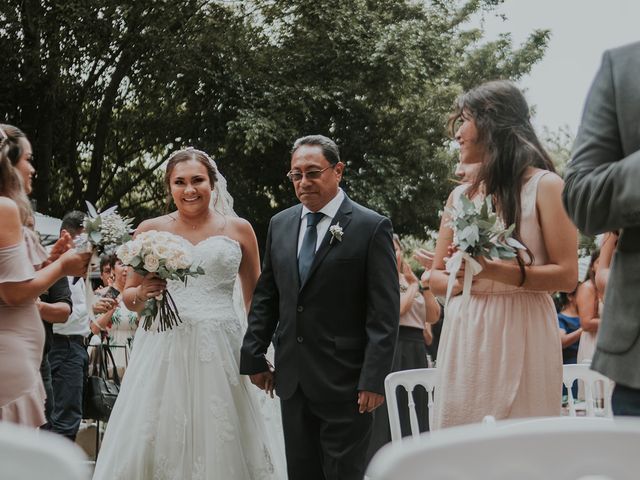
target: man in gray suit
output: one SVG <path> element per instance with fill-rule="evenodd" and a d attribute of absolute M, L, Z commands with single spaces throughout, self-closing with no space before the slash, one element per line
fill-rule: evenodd
<path fill-rule="evenodd" d="M 575 223 L 584 233 L 591 234 L 621 230 L 607 286 L 604 311 L 596 348 L 591 367 L 617 382 L 613 395 L 613 410 L 616 415 L 640 415 L 640 279 L 640 42 L 605 51 L 600 69 L 596 76 L 587 99 L 571 162 L 566 173 L 564 196 L 565 207 Z"/>

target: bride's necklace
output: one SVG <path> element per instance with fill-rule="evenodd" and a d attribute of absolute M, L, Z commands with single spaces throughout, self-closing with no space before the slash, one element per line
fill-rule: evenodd
<path fill-rule="evenodd" d="M 202 219 L 203 220 L 199 222 L 194 224 L 187 221 L 181 216 L 179 212 L 177 214 L 177 219 L 184 224 L 189 227 L 193 230 L 197 230 L 199 228 L 203 225 L 206 225 L 207 221 L 208 220 L 210 215 L 210 211 L 208 211 L 206 217 Z"/>

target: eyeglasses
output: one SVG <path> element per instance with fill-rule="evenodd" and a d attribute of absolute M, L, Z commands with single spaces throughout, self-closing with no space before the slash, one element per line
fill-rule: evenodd
<path fill-rule="evenodd" d="M 287 176 L 291 182 L 296 182 L 301 181 L 305 176 L 309 180 L 316 180 L 320 178 L 323 172 L 330 168 L 334 168 L 336 165 L 332 165 L 320 170 L 313 170 L 305 172 L 297 172 L 291 171 L 287 173 Z"/>

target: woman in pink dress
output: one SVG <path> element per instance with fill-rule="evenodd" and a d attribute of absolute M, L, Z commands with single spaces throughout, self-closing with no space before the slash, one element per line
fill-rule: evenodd
<path fill-rule="evenodd" d="M 2 221 L 0 232 L 0 421 L 7 421 L 38 427 L 45 423 L 44 406 L 45 393 L 39 369 L 42 357 L 45 334 L 35 302 L 37 298 L 61 277 L 82 275 L 86 270 L 91 254 L 80 254 L 70 251 L 60 255 L 61 243 L 56 244 L 58 259 L 48 258 L 31 230 L 24 226 L 31 216 L 31 210 L 25 191 L 30 193 L 33 168 L 30 164 L 31 147 L 25 136 L 17 128 L 0 124 L 0 217 Z"/>
<path fill-rule="evenodd" d="M 466 312 L 461 312 L 461 296 L 452 296 L 445 310 L 445 320 L 438 352 L 438 367 L 441 377 L 435 400 L 434 427 L 439 428 L 481 421 L 486 414 L 502 419 L 519 417 L 561 415 L 562 356 L 555 309 L 549 291 L 573 291 L 577 283 L 577 232 L 565 212 L 561 200 L 563 181 L 554 171 L 553 164 L 537 138 L 529 119 L 529 108 L 520 90 L 508 81 L 495 81 L 480 85 L 460 97 L 450 120 L 450 126 L 460 147 L 460 164 L 480 164 L 473 183 L 458 186 L 449 197 L 447 206 L 455 205 L 463 194 L 475 200 L 491 194 L 495 210 L 507 226 L 515 223 L 515 236 L 526 248 L 515 261 L 477 259 L 484 268 L 474 279 Z M 430 285 L 436 295 L 445 295 L 449 276 L 445 269 L 445 258 L 454 238 L 446 212 L 441 221 Z M 461 293 L 462 283 L 459 276 L 454 289 L 454 295 Z"/>

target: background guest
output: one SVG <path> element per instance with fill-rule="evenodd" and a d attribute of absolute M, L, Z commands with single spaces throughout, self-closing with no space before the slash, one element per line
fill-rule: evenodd
<path fill-rule="evenodd" d="M 126 368 L 136 329 L 138 325 L 138 314 L 128 309 L 123 301 L 122 296 L 125 286 L 128 273 L 128 267 L 122 264 L 120 260 L 114 257 L 113 270 L 113 281 L 111 287 L 104 292 L 106 294 L 114 295 L 115 302 L 114 306 L 102 314 L 91 325 L 91 331 L 98 336 L 102 331 L 107 333 L 110 347 L 114 347 L 113 351 L 117 367 L 122 375 Z"/>
<path fill-rule="evenodd" d="M 424 289 L 420 287 L 420 282 L 407 263 L 403 260 L 403 250 L 399 237 L 394 234 L 393 239 L 396 254 L 398 277 L 400 288 L 400 323 L 398 337 L 392 365 L 392 372 L 422 368 L 427 368 L 427 359 L 426 340 L 429 336 L 424 333 L 425 327 L 438 320 L 440 313 L 440 307 L 428 288 Z M 391 441 L 391 434 L 386 403 L 378 408 L 374 413 L 373 431 L 368 453 L 369 460 L 384 445 Z M 429 430 L 428 418 L 427 399 L 426 392 L 423 387 L 417 387 L 413 393 L 420 432 Z M 399 389 L 397 395 L 402 435 L 406 436 L 411 434 L 407 392 L 403 389 Z"/>
<path fill-rule="evenodd" d="M 586 280 L 579 285 L 576 295 L 576 300 L 577 308 L 580 318 L 580 325 L 582 329 L 579 346 L 577 354 L 577 362 L 579 363 L 591 361 L 595 348 L 600 320 L 600 314 L 602 306 L 602 298 L 596 286 L 595 280 L 596 270 L 598 266 L 599 251 L 596 251 L 592 254 Z"/>
<path fill-rule="evenodd" d="M 82 406 L 84 378 L 88 363 L 88 356 L 86 348 L 86 338 L 89 334 L 89 320 L 85 298 L 85 283 L 80 279 L 68 276 L 67 280 L 71 295 L 73 310 L 67 321 L 63 323 L 53 325 L 53 344 L 48 356 L 51 369 L 54 397 L 54 407 L 51 419 L 51 430 L 64 436 L 74 441 L 79 428 L 82 417 Z M 72 211 L 63 216 L 60 233 L 67 232 L 73 239 L 82 233 L 85 214 L 78 211 Z"/>
<path fill-rule="evenodd" d="M 48 358 L 48 354 L 53 343 L 53 323 L 63 323 L 67 321 L 72 310 L 72 305 L 71 294 L 66 276 L 62 277 L 55 282 L 47 291 L 42 294 L 36 303 L 45 331 L 45 342 L 40 370 L 43 381 L 46 394 L 45 413 L 47 423 L 42 427 L 51 430 L 51 417 L 54 407 L 54 397 L 51 370 Z"/>

